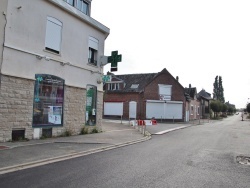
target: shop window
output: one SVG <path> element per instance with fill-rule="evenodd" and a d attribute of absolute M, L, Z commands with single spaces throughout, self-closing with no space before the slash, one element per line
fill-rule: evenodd
<path fill-rule="evenodd" d="M 97 94 L 97 90 L 96 86 L 88 85 L 87 85 L 86 108 L 86 125 L 96 125 L 96 108 Z"/>
<path fill-rule="evenodd" d="M 50 75 L 42 74 L 36 74 L 35 77 L 34 101 L 33 104 L 33 127 L 45 127 L 62 126 L 63 124 L 63 112 L 64 90 L 64 80 L 58 77 Z"/>

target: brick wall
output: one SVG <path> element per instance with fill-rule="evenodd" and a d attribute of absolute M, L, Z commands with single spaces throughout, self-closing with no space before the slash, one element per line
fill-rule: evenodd
<path fill-rule="evenodd" d="M 34 90 L 34 81 L 32 80 L 0 75 L 0 141 L 8 141 L 12 139 L 12 129 L 25 129 L 25 137 L 31 139 L 33 134 L 32 123 L 33 96 Z"/>
<path fill-rule="evenodd" d="M 183 119 L 180 121 L 184 121 L 185 113 L 185 107 L 186 105 L 184 93 L 184 89 L 175 79 L 171 74 L 164 72 L 163 72 L 150 83 L 146 86 L 144 92 L 141 94 L 137 93 L 127 92 L 123 93 L 118 91 L 109 91 L 105 92 L 104 97 L 104 101 L 107 102 L 121 101 L 124 102 L 124 107 L 123 118 L 128 120 L 129 116 L 129 101 L 136 101 L 137 103 L 137 118 L 144 119 L 146 118 L 146 100 L 159 100 L 158 88 L 158 84 L 161 84 L 172 85 L 172 96 L 171 100 L 174 101 L 182 101 L 183 103 Z"/>

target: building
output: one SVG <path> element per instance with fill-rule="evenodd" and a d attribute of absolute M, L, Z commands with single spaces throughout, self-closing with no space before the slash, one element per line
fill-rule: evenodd
<path fill-rule="evenodd" d="M 211 95 L 211 94 L 207 92 L 205 91 L 207 90 L 203 89 L 197 94 L 197 98 L 200 102 L 200 117 L 204 119 L 209 118 L 210 118 L 210 101 L 212 100 Z"/>
<path fill-rule="evenodd" d="M 105 95 L 104 93 L 104 116 L 109 117 L 121 116 L 125 119 L 149 119 L 153 118 L 161 120 L 172 121 L 184 121 L 185 117 L 185 100 L 184 89 L 182 85 L 165 69 L 161 70 L 163 71 L 157 73 L 137 74 L 131 74 L 119 75 L 109 74 L 110 78 L 111 79 L 104 84 Z"/>
<path fill-rule="evenodd" d="M 72 134 L 79 134 L 83 126 L 95 125 L 90 127 L 101 129 L 101 125 L 103 102 L 103 86 L 100 81 L 102 76 L 103 70 L 100 64 L 100 57 L 104 55 L 104 43 L 110 31 L 107 27 L 90 17 L 91 13 L 91 0 L 5 0 L 0 0 L 0 7 L 1 12 L 0 23 L 0 131 L 0 141 L 7 141 L 26 137 L 27 139 L 39 138 L 42 136 L 58 136 L 69 130 Z"/>
<path fill-rule="evenodd" d="M 185 93 L 188 99 L 188 104 L 186 106 L 186 116 L 187 120 L 186 121 L 199 119 L 201 118 L 200 113 L 200 102 L 197 98 L 197 91 L 196 87 L 191 87 L 191 85 L 190 83 L 188 88 L 185 88 Z"/>

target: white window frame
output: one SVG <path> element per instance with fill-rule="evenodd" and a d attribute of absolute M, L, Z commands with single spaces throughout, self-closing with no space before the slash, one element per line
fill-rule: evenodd
<path fill-rule="evenodd" d="M 197 106 L 197 115 L 199 115 L 200 107 L 201 106 Z"/>
<path fill-rule="evenodd" d="M 62 33 L 62 22 L 55 18 L 48 16 L 47 19 L 46 28 L 45 45 L 45 49 L 49 51 L 53 52 L 57 54 L 60 54 L 61 49 Z"/>

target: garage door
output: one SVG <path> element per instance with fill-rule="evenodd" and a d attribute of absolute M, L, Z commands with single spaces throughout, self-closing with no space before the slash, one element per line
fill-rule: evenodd
<path fill-rule="evenodd" d="M 123 102 L 104 102 L 104 115 L 108 115 L 121 116 L 123 115 Z"/>
<path fill-rule="evenodd" d="M 152 100 L 148 100 L 146 103 L 146 118 L 148 119 L 152 119 L 150 118 L 154 117 L 158 119 L 182 119 L 182 117 L 183 103 L 178 101 L 164 101 Z"/>

